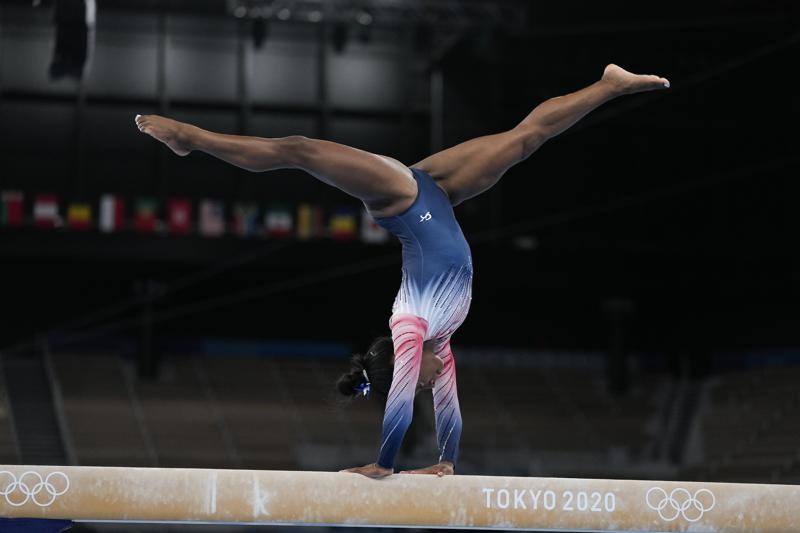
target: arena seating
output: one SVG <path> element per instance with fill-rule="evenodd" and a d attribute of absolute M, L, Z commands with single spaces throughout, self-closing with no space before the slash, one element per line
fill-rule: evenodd
<path fill-rule="evenodd" d="M 173 357 L 164 360 L 158 380 L 135 380 L 133 364 L 122 357 L 105 354 L 89 356 L 64 353 L 53 357 L 55 373 L 60 385 L 70 443 L 78 465 L 147 465 L 171 467 L 235 467 L 272 469 L 329 468 L 369 459 L 378 443 L 382 413 L 378 403 L 359 400 L 345 409 L 333 388 L 337 377 L 346 367 L 345 361 L 313 358 Z M 602 374 L 593 369 L 540 368 L 535 366 L 492 366 L 466 363 L 458 367 L 459 398 L 466 423 L 462 440 L 462 460 L 476 469 L 486 469 L 498 457 L 517 458 L 516 473 L 530 468 L 531 458 L 567 452 L 589 453 L 602 458 L 614 452 L 632 460 L 642 458 L 655 434 L 652 421 L 664 407 L 652 391 L 663 385 L 658 377 L 645 382 L 627 396 L 615 397 L 604 389 Z M 430 426 L 421 432 L 420 461 L 434 459 L 436 452 L 431 415 L 417 413 L 415 423 Z"/>
<path fill-rule="evenodd" d="M 0 365 L 0 460 L 5 464 L 12 464 L 18 462 L 18 454 L 16 442 L 14 435 L 12 420 L 12 415 L 5 391 L 4 377 L 2 371 L 2 365 Z"/>
<path fill-rule="evenodd" d="M 371 459 L 379 442 L 382 411 L 378 402 L 345 399 L 334 392 L 335 380 L 346 367 L 345 359 L 302 357 L 181 356 L 165 357 L 157 379 L 139 379 L 133 361 L 115 354 L 54 353 L 51 357 L 56 396 L 67 432 L 64 442 L 72 461 L 80 465 L 98 465 L 278 469 L 328 469 L 360 463 Z M 570 465 L 578 465 L 585 476 L 600 475 L 614 469 L 608 463 L 634 465 L 657 461 L 656 450 L 663 439 L 676 379 L 661 374 L 640 374 L 627 394 L 617 396 L 606 391 L 602 369 L 590 364 L 548 365 L 522 360 L 493 361 L 487 353 L 464 350 L 457 368 L 460 404 L 465 421 L 461 450 L 461 471 L 533 475 L 571 475 Z M 724 373 L 705 380 L 696 416 L 692 438 L 701 444 L 692 462 L 675 471 L 684 479 L 722 481 L 800 483 L 800 369 L 783 367 Z M 420 395 L 409 441 L 419 441 L 403 451 L 409 464 L 421 464 L 434 460 L 436 448 L 429 392 Z M 6 395 L 0 388 L 0 458 L 13 464 L 19 460 Z"/>
<path fill-rule="evenodd" d="M 800 479 L 800 386 L 800 368 L 776 367 L 727 373 L 713 378 L 708 385 L 708 401 L 699 414 L 702 448 L 702 466 L 696 469 L 697 476 L 703 479 L 719 481 L 797 483 Z"/>

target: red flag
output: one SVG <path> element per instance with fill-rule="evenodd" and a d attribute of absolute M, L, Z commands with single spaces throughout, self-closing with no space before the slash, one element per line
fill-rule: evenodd
<path fill-rule="evenodd" d="M 187 199 L 179 198 L 179 199 L 170 199 L 167 205 L 168 215 L 168 227 L 170 233 L 178 235 L 188 234 L 192 231 L 191 210 L 191 202 Z"/>
<path fill-rule="evenodd" d="M 23 222 L 23 193 L 18 191 L 2 191 L 2 201 L 0 204 L 0 224 L 9 227 L 20 226 Z"/>
<path fill-rule="evenodd" d="M 61 220 L 58 211 L 58 201 L 56 196 L 52 194 L 36 194 L 34 204 L 34 223 L 36 227 L 43 228 L 54 228 L 61 225 Z"/>
<path fill-rule="evenodd" d="M 289 208 L 281 205 L 271 205 L 268 209 L 265 215 L 264 220 L 265 233 L 270 237 L 277 237 L 281 238 L 290 236 L 292 232 L 294 222 Z"/>

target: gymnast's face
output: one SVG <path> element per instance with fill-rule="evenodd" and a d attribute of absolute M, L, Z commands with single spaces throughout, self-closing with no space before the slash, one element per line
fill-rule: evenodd
<path fill-rule="evenodd" d="M 433 388 L 436 379 L 442 372 L 444 364 L 442 360 L 434 354 L 431 348 L 425 347 L 423 350 L 421 364 L 416 393 L 419 393 L 421 390 Z"/>

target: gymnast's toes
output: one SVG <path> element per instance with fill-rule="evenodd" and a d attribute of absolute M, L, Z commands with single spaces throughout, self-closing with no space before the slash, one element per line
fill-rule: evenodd
<path fill-rule="evenodd" d="M 630 72 L 614 64 L 609 64 L 604 71 L 602 79 L 613 86 L 618 93 L 623 94 L 630 94 L 645 91 L 669 88 L 671 83 L 665 78 L 653 75 L 638 75 Z"/>

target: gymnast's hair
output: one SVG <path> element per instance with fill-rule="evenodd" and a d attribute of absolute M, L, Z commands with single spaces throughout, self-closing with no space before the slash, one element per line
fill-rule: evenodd
<path fill-rule="evenodd" d="M 351 367 L 349 372 L 342 374 L 337 381 L 336 388 L 342 395 L 349 397 L 362 396 L 364 387 L 369 383 L 369 396 L 383 401 L 387 398 L 392 381 L 393 371 L 394 351 L 393 340 L 389 337 L 378 337 L 372 343 L 364 354 L 354 354 L 350 360 Z"/>

